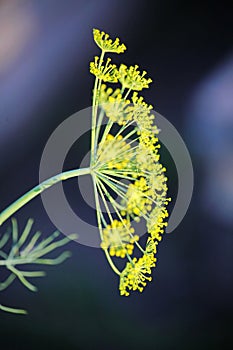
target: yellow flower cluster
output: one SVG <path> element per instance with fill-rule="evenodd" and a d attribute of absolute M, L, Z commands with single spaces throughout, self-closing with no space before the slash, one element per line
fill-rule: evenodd
<path fill-rule="evenodd" d="M 150 83 L 152 82 L 152 79 L 148 78 L 147 80 L 144 76 L 148 73 L 144 70 L 141 74 L 138 69 L 138 65 L 127 67 L 126 65 L 122 64 L 121 63 L 119 70 L 119 80 L 122 85 L 123 89 L 130 89 L 140 91 L 145 88 L 148 88 Z"/>
<path fill-rule="evenodd" d="M 156 260 L 155 256 L 157 252 L 157 248 L 158 242 L 153 239 L 154 238 L 149 237 L 146 244 L 146 249 L 145 253 L 155 264 Z"/>
<path fill-rule="evenodd" d="M 134 290 L 132 291 L 138 290 L 142 292 L 147 283 L 152 280 L 151 274 L 152 272 L 152 268 L 156 266 L 156 260 L 155 255 L 157 252 L 157 246 L 158 242 L 156 242 L 150 237 L 149 237 L 146 244 L 146 249 L 143 256 L 138 259 L 134 258 L 134 259 L 127 263 L 125 268 L 122 272 L 120 278 L 120 283 L 119 287 L 121 295 L 129 296 L 129 290 Z"/>
<path fill-rule="evenodd" d="M 123 99 L 122 94 L 120 89 L 113 90 L 112 88 L 107 88 L 105 84 L 103 84 L 100 89 L 99 98 L 99 103 L 101 107 L 105 112 L 106 116 L 113 122 L 118 124 L 121 125 L 125 124 L 129 120 L 128 105 L 130 104 L 130 100 L 126 99 Z"/>
<path fill-rule="evenodd" d="M 158 135 L 159 131 L 154 122 L 153 107 L 145 102 L 143 97 L 138 95 L 138 91 L 148 87 L 152 80 L 146 77 L 145 70 L 141 73 L 137 65 L 128 67 L 122 63 L 118 69 L 108 58 L 104 65 L 104 56 L 106 52 L 114 52 L 119 53 L 125 50 L 124 44 L 120 44 L 118 38 L 113 42 L 106 33 L 94 29 L 94 40 L 101 49 L 100 59 L 96 56 L 95 61 L 91 63 L 90 70 L 96 77 L 95 86 L 93 94 L 93 121 L 92 135 L 95 147 L 91 161 L 91 165 L 93 169 L 98 223 L 102 242 L 101 246 L 105 253 L 108 261 L 114 272 L 120 276 L 120 294 L 127 296 L 132 291 L 142 291 L 148 282 L 152 279 L 151 274 L 156 262 L 157 245 L 167 225 L 168 212 L 167 207 L 170 199 L 167 198 L 167 178 L 165 174 L 166 169 L 160 162 Z M 148 232 L 148 238 L 144 250 L 140 245 L 138 235 L 134 235 L 134 229 L 131 223 L 132 219 L 136 222 L 144 219 Z M 129 259 L 124 269 L 119 271 L 112 259 L 114 257 Z M 102 82 L 119 83 L 120 87 L 113 89 Z M 136 248 L 142 253 L 140 258 L 130 257 Z M 104 118 L 108 119 L 100 138 L 100 127 Z M 99 196 L 105 208 L 107 215 L 103 215 L 100 205 Z M 114 217 L 109 209 L 114 209 Z"/>
<path fill-rule="evenodd" d="M 164 174 L 165 170 L 166 170 L 161 164 L 157 163 L 153 165 L 153 172 L 150 173 L 148 177 L 148 184 L 152 192 L 152 196 L 156 198 L 158 197 L 158 192 L 160 198 L 164 192 L 165 195 L 168 189 L 167 186 L 167 178 Z"/>
<path fill-rule="evenodd" d="M 108 58 L 106 64 L 103 64 L 103 60 L 99 59 L 99 57 L 97 56 L 95 56 L 94 60 L 95 61 L 90 63 L 90 72 L 95 75 L 98 79 L 105 81 L 103 82 L 108 82 L 115 83 L 118 81 L 119 73 L 117 69 L 115 64 L 110 64 L 111 60 L 112 59 Z"/>
<path fill-rule="evenodd" d="M 122 215 L 126 215 L 126 213 L 134 218 L 137 216 L 139 217 L 146 213 L 146 212 L 151 210 L 152 201 L 151 196 L 151 191 L 148 186 L 145 178 L 141 176 L 141 178 L 132 183 L 128 186 L 128 189 L 124 199 L 122 201 L 122 206 L 123 204 L 124 208 L 122 211 Z"/>
<path fill-rule="evenodd" d="M 126 47 L 124 44 L 120 44 L 120 42 L 119 38 L 116 38 L 114 42 L 113 41 L 112 39 L 109 39 L 109 35 L 104 32 L 97 29 L 93 29 L 93 32 L 94 40 L 99 47 L 99 48 L 105 52 L 119 53 L 123 53 L 126 49 Z"/>
<path fill-rule="evenodd" d="M 154 145 L 153 144 L 153 143 L 147 145 L 145 142 L 147 140 L 143 136 L 139 138 L 140 143 L 139 141 L 138 151 L 135 157 L 135 163 L 137 168 L 142 170 L 141 171 L 143 175 L 147 170 L 147 176 L 152 175 L 155 171 L 157 175 L 156 169 L 157 167 L 156 165 L 159 160 L 160 156 L 158 153 L 159 146 L 158 144 Z M 153 147 L 151 151 L 151 149 L 152 145 Z"/>
<path fill-rule="evenodd" d="M 153 108 L 153 106 L 152 105 L 148 105 L 144 100 L 142 96 L 138 96 L 138 92 L 134 92 L 132 96 L 132 103 L 131 108 L 127 109 L 129 110 L 129 114 L 132 114 L 133 119 L 135 120 L 139 127 L 140 132 L 149 133 L 150 135 L 153 134 L 157 134 L 160 132 L 159 131 L 156 125 L 153 125 L 154 117 L 154 116 L 151 112 Z"/>
<path fill-rule="evenodd" d="M 165 227 L 167 226 L 167 222 L 165 222 L 168 216 L 168 212 L 165 206 L 166 205 L 168 204 L 169 199 L 167 199 L 164 206 L 161 206 L 157 205 L 151 212 L 147 222 L 147 226 L 148 232 L 151 236 L 151 238 L 161 242 L 162 238 L 162 235 L 164 232 Z"/>
<path fill-rule="evenodd" d="M 147 276 L 152 273 L 152 267 L 155 267 L 155 263 L 154 258 L 152 260 L 149 255 L 145 254 L 140 258 L 139 259 L 135 258 L 134 257 L 132 261 L 127 263 L 125 268 L 122 272 L 120 278 L 120 283 L 119 288 L 121 296 L 122 295 L 129 296 L 129 290 L 134 290 L 132 291 L 138 290 L 142 292 L 147 283 L 147 282 L 152 280 L 152 276 Z"/>
<path fill-rule="evenodd" d="M 122 169 L 126 168 L 128 163 L 129 163 L 132 156 L 131 152 L 130 151 L 130 145 L 124 141 L 124 140 L 121 134 L 116 137 L 110 134 L 108 134 L 105 140 L 100 143 L 99 146 L 97 154 L 98 156 L 98 163 L 102 165 L 101 166 L 102 169 L 106 167 L 108 169 Z"/>
<path fill-rule="evenodd" d="M 100 246 L 104 249 L 110 249 L 110 255 L 118 257 L 123 258 L 128 254 L 131 255 L 133 252 L 135 242 L 138 241 L 139 237 L 138 235 L 133 235 L 134 231 L 130 224 L 129 220 L 124 219 L 121 221 L 113 220 L 111 224 L 106 226 L 106 227 L 103 231 L 103 240 Z"/>

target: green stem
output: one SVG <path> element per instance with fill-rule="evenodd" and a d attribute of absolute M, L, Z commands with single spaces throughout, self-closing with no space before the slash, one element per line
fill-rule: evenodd
<path fill-rule="evenodd" d="M 100 236 L 101 240 L 103 240 L 103 236 L 101 220 L 101 210 L 98 195 L 96 180 L 94 176 L 93 177 L 93 181 L 95 197 L 96 207 L 97 215 L 97 219 L 98 225 L 100 232 Z M 112 269 L 117 275 L 121 275 L 120 271 L 117 268 L 114 264 L 109 254 L 107 249 L 104 249 L 105 254 L 108 261 Z"/>
<path fill-rule="evenodd" d="M 102 186 L 105 193 L 108 197 L 114 209 L 115 210 L 118 217 L 119 218 L 126 229 L 131 237 L 135 237 L 134 236 L 130 231 L 125 224 L 121 215 L 118 209 L 117 208 L 117 204 L 118 204 L 112 197 L 108 192 L 105 187 L 102 183 L 103 182 L 100 182 L 101 186 Z M 135 243 L 141 252 L 144 254 L 145 252 L 143 248 L 141 246 L 136 240 Z M 131 258 L 130 261 L 132 261 Z M 128 257 L 128 254 L 127 255 Z"/>
<path fill-rule="evenodd" d="M 1 304 L 0 305 L 0 310 L 7 312 L 19 314 L 27 314 L 27 311 L 25 310 L 13 308 L 5 306 Z"/>
<path fill-rule="evenodd" d="M 104 249 L 105 254 L 108 261 L 112 269 L 116 274 L 120 276 L 121 274 L 119 270 L 117 269 L 112 260 L 107 249 Z"/>
<path fill-rule="evenodd" d="M 96 129 L 97 116 L 98 104 L 97 97 L 98 99 L 98 84 L 99 80 L 96 76 L 93 93 L 92 116 L 92 121 L 91 140 L 91 164 L 93 164 L 94 160 L 95 145 Z M 106 52 L 102 50 L 101 55 L 99 61 L 98 68 L 100 68 L 101 64 L 103 61 L 105 53 Z"/>
<path fill-rule="evenodd" d="M 91 171 L 90 168 L 84 168 L 80 169 L 76 169 L 64 172 L 54 176 L 44 181 L 40 184 L 36 186 L 33 188 L 10 205 L 0 214 L 0 226 L 10 217 L 17 211 L 30 201 L 41 193 L 48 188 L 61 181 L 63 181 L 71 178 L 76 177 L 83 175 L 90 174 Z"/>
<path fill-rule="evenodd" d="M 99 136 L 102 124 L 102 122 L 104 118 L 104 111 L 102 108 L 98 119 L 96 130 L 96 132 L 94 146 L 94 155 L 95 159 L 94 157 L 95 160 L 97 156 L 97 149 Z"/>

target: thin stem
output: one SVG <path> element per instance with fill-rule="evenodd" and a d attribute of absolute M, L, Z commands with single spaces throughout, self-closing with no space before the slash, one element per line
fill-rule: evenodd
<path fill-rule="evenodd" d="M 10 236 L 9 232 L 8 232 L 4 234 L 0 241 L 0 249 L 1 249 L 5 246 L 8 241 Z"/>
<path fill-rule="evenodd" d="M 126 190 L 122 185 L 125 185 L 126 188 L 127 186 L 123 183 L 117 184 L 112 183 L 118 181 L 113 178 L 103 173 L 99 173 L 98 176 L 102 178 L 104 182 L 108 184 L 117 194 L 122 194 L 122 198 L 125 198 Z"/>
<path fill-rule="evenodd" d="M 129 121 L 131 122 L 127 122 L 127 123 L 122 125 L 121 128 L 120 128 L 115 136 L 117 137 L 119 135 L 130 126 L 134 123 L 136 122 L 133 120 Z"/>
<path fill-rule="evenodd" d="M 0 260 L 0 266 L 10 266 L 17 265 L 34 264 L 54 265 L 58 264 L 62 262 L 67 258 L 70 257 L 70 252 L 66 251 L 64 252 L 56 258 L 49 259 L 37 258 L 35 260 L 29 256 L 29 258 L 23 257 L 18 257 L 10 259 L 11 260 L 7 259 L 7 255 L 4 259 L 6 260 Z"/>
<path fill-rule="evenodd" d="M 128 153 L 132 153 L 132 158 L 134 155 L 133 150 L 137 148 L 139 146 L 135 146 L 132 148 L 127 148 L 127 146 L 130 146 L 132 142 L 133 143 L 136 141 L 134 140 L 133 140 L 124 145 L 123 142 L 126 140 L 136 132 L 137 131 L 133 130 L 126 136 L 121 140 L 120 141 L 122 144 L 122 150 L 119 149 L 118 152 L 115 153 L 115 158 L 114 156 L 111 160 L 112 162 L 117 159 L 119 161 L 125 158 L 122 156 L 125 155 Z M 106 146 L 105 146 L 103 150 L 103 141 L 101 140 L 99 151 L 99 155 L 97 159 L 95 164 L 95 168 L 98 168 L 99 164 L 103 163 L 104 161 L 102 160 L 104 155 L 108 154 L 113 145 L 111 142 Z M 115 136 L 115 139 L 117 139 L 117 136 Z"/>
<path fill-rule="evenodd" d="M 5 289 L 15 280 L 16 276 L 15 274 L 11 273 L 5 281 L 0 283 L 0 291 L 3 291 Z"/>
<path fill-rule="evenodd" d="M 17 245 L 18 249 L 23 245 L 31 231 L 32 226 L 34 221 L 33 219 L 29 219 L 20 238 Z"/>
<path fill-rule="evenodd" d="M 113 206 L 112 201 L 114 202 L 116 207 L 121 210 L 124 210 L 125 208 L 117 202 L 116 201 L 106 189 L 106 188 L 103 183 L 104 181 L 105 180 L 100 181 L 99 179 L 99 181 L 102 187 L 104 187 L 105 191 L 104 189 L 105 194 Z M 115 211 L 114 207 L 113 208 Z"/>
<path fill-rule="evenodd" d="M 99 80 L 96 76 L 93 93 L 92 116 L 92 121 L 91 140 L 91 164 L 93 164 L 94 160 L 95 145 L 96 131 L 96 122 L 98 105 L 97 101 L 98 93 L 97 95 L 98 90 L 98 86 Z M 105 53 L 102 49 L 101 55 L 99 61 L 98 68 L 100 68 L 102 62 L 105 54 Z"/>
<path fill-rule="evenodd" d="M 109 174 L 110 175 L 117 177 L 122 178 L 126 180 L 135 181 L 135 177 L 124 175 L 121 174 L 116 171 L 116 173 L 114 168 L 114 172 L 109 170 L 109 172 L 107 169 L 103 169 L 102 174 L 107 175 Z M 114 179 L 116 183 L 116 181 L 120 184 L 126 186 L 124 187 L 128 187 L 128 185 L 126 185 L 122 182 L 115 180 L 117 179 L 111 178 L 112 181 Z"/>
<path fill-rule="evenodd" d="M 120 276 L 121 274 L 119 270 L 117 269 L 112 260 L 107 249 L 104 249 L 105 254 L 108 261 L 112 269 L 116 274 Z"/>
<path fill-rule="evenodd" d="M 101 186 L 100 187 L 101 182 L 97 177 L 96 180 L 97 187 L 101 196 L 102 200 L 107 211 L 107 213 L 111 222 L 113 222 L 113 219 L 110 211 L 106 201 L 104 197 L 104 195 L 102 191 Z"/>
<path fill-rule="evenodd" d="M 102 241 L 103 239 L 102 227 L 100 214 L 101 213 L 100 206 L 97 189 L 96 180 L 94 176 L 92 177 L 93 179 L 94 189 L 96 205 L 97 217 L 98 226 L 100 231 L 100 237 Z M 117 269 L 112 260 L 109 254 L 107 249 L 104 249 L 105 254 L 108 261 L 112 269 L 117 275 L 121 275 L 120 271 Z"/>
<path fill-rule="evenodd" d="M 101 209 L 98 196 L 96 181 L 94 176 L 92 177 L 93 181 L 94 191 L 96 207 L 97 216 L 97 220 L 100 233 L 100 237 L 102 241 L 103 240 L 102 227 L 100 215 Z"/>
<path fill-rule="evenodd" d="M 7 312 L 19 314 L 27 314 L 27 311 L 22 309 L 18 309 L 5 306 L 1 304 L 0 305 L 0 310 Z"/>
<path fill-rule="evenodd" d="M 38 185 L 33 188 L 14 202 L 3 211 L 0 215 L 0 226 L 10 217 L 17 211 L 30 201 L 41 193 L 48 188 L 61 181 L 63 181 L 71 178 L 76 177 L 83 175 L 90 174 L 90 168 L 83 168 L 81 169 L 76 169 L 64 172 L 54 176 L 44 181 Z"/>
<path fill-rule="evenodd" d="M 37 291 L 37 288 L 29 282 L 27 280 L 24 276 L 22 272 L 18 270 L 13 266 L 9 265 L 6 265 L 6 266 L 12 273 L 16 275 L 23 285 L 24 285 L 30 290 L 34 292 Z"/>
<path fill-rule="evenodd" d="M 101 196 L 104 202 L 106 203 L 105 206 L 108 212 L 109 210 L 109 209 L 105 200 L 104 197 L 103 193 L 100 187 L 100 185 L 103 189 L 105 193 L 108 197 L 113 207 L 117 214 L 123 225 L 124 226 L 131 237 L 135 237 L 133 235 L 128 228 L 124 222 L 124 221 L 118 210 L 113 202 L 115 202 L 114 200 L 108 192 L 105 187 L 101 181 L 97 179 L 97 185 L 101 194 Z M 137 241 L 135 241 L 136 244 L 140 250 L 144 253 L 146 253 L 145 252 Z M 118 235 L 118 236 L 122 246 L 123 246 L 123 243 L 119 234 Z M 113 221 L 111 214 L 108 214 L 110 218 L 111 222 Z M 126 249 L 126 253 L 127 257 L 129 256 Z M 98 183 L 100 184 L 98 187 Z M 130 261 L 132 261 L 131 258 Z"/>
<path fill-rule="evenodd" d="M 126 100 L 128 96 L 132 90 L 133 89 L 128 89 L 128 90 L 124 97 L 124 100 Z"/>
<path fill-rule="evenodd" d="M 100 144 L 101 145 L 103 144 L 107 136 L 107 135 L 110 131 L 114 123 L 110 120 L 105 126 L 104 132 L 101 139 Z"/>
<path fill-rule="evenodd" d="M 120 181 L 115 178 L 111 177 L 110 177 L 106 174 L 113 175 L 120 178 L 127 179 L 135 181 L 135 178 L 130 177 L 126 175 L 118 174 L 120 173 L 116 171 L 116 174 L 111 171 L 103 170 L 105 171 L 100 174 L 103 176 L 107 176 L 111 181 L 117 183 L 115 184 L 120 184 L 120 185 L 125 187 L 128 188 L 128 185 L 127 185 Z M 144 193 L 143 191 L 143 196 L 148 199 L 154 204 L 157 206 L 158 206 L 158 202 L 151 196 L 146 195 L 145 191 Z"/>
<path fill-rule="evenodd" d="M 126 229 L 131 237 L 135 237 L 134 236 L 130 231 L 124 222 L 124 221 L 118 209 L 117 208 L 115 200 L 114 200 L 110 194 L 109 193 L 109 197 L 108 197 L 114 209 L 115 210 L 118 217 L 121 221 L 123 225 Z M 144 254 L 145 252 L 143 248 L 141 246 L 136 240 L 135 243 L 141 252 Z M 102 183 L 100 183 L 103 188 L 103 189 L 107 196 L 107 194 L 108 193 L 105 187 Z"/>
<path fill-rule="evenodd" d="M 104 110 L 101 109 L 98 119 L 96 128 L 96 132 L 94 146 L 94 156 L 96 160 L 97 157 L 97 148 L 99 136 L 101 128 L 102 122 L 104 118 Z"/>

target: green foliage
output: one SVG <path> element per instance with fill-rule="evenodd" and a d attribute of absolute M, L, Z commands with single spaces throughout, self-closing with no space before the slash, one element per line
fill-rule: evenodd
<path fill-rule="evenodd" d="M 69 251 L 66 251 L 62 253 L 55 258 L 50 258 L 46 256 L 56 249 L 65 245 L 72 239 L 78 238 L 75 234 L 59 239 L 60 232 L 56 231 L 49 236 L 48 238 L 41 240 L 41 232 L 38 231 L 31 235 L 31 231 L 34 220 L 29 218 L 22 233 L 19 233 L 18 224 L 16 219 L 12 218 L 12 224 L 11 229 L 7 230 L 7 232 L 0 237 L 0 269 L 5 268 L 8 270 L 9 274 L 5 281 L 0 282 L 0 292 L 7 288 L 17 279 L 28 289 L 33 292 L 37 291 L 37 287 L 28 280 L 37 277 L 41 277 L 45 275 L 44 271 L 30 271 L 21 269 L 20 265 L 27 266 L 28 264 L 47 265 L 54 265 L 62 263 L 65 260 L 71 255 Z M 0 310 L 16 313 L 25 314 L 25 310 L 10 308 L 12 307 L 7 307 L 0 304 Z"/>

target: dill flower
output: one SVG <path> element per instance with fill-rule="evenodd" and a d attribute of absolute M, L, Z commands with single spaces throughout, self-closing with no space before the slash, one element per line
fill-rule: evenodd
<path fill-rule="evenodd" d="M 146 77 L 145 70 L 141 73 L 137 65 L 128 67 L 121 63 L 119 68 L 108 59 L 104 62 L 105 52 L 113 52 L 118 53 L 123 52 L 125 48 L 124 44 L 119 45 L 119 38 L 112 42 L 104 32 L 94 30 L 94 39 L 101 51 L 100 58 L 96 57 L 94 62 L 90 63 L 90 72 L 95 75 L 95 81 L 93 93 L 91 149 L 91 172 L 94 188 L 97 219 L 101 241 L 101 246 L 112 269 L 120 278 L 119 290 L 121 295 L 127 296 L 132 291 L 142 291 L 148 282 L 152 280 L 151 274 L 156 262 L 157 245 L 160 240 L 165 228 L 168 215 L 167 206 L 169 199 L 167 199 L 167 178 L 164 174 L 166 170 L 160 162 L 159 150 L 160 146 L 157 135 L 159 131 L 154 122 L 154 116 L 152 112 L 152 105 L 146 103 L 143 97 L 137 93 L 143 89 L 148 87 L 152 80 Z M 132 219 L 136 223 L 141 220 L 145 221 L 148 232 L 148 237 L 145 249 L 141 246 L 137 229 L 132 228 Z M 118 268 L 116 262 L 117 258 L 129 260 L 121 272 Z M 103 83 L 118 83 L 119 85 L 114 89 Z M 142 255 L 138 258 L 133 256 L 135 249 Z M 107 215 L 103 215 L 103 206 Z M 103 120 L 107 121 L 103 127 Z"/>
<path fill-rule="evenodd" d="M 132 117 L 128 114 L 130 101 L 131 100 L 125 99 L 124 100 L 120 89 L 119 88 L 114 90 L 111 88 L 107 88 L 106 84 L 102 84 L 100 89 L 99 98 L 99 103 L 104 110 L 106 115 L 112 122 L 117 123 L 121 125 L 125 124 L 127 120 L 132 120 Z"/>
<path fill-rule="evenodd" d="M 98 79 L 102 80 L 105 82 L 110 82 L 114 83 L 118 81 L 118 78 L 119 74 L 115 64 L 110 64 L 111 60 L 112 59 L 108 58 L 106 64 L 103 63 L 102 59 L 98 59 L 100 58 L 97 56 L 94 58 L 94 62 L 91 62 L 90 65 L 90 72 L 95 75 Z"/>
<path fill-rule="evenodd" d="M 157 163 L 156 162 L 153 166 L 152 170 L 148 177 L 148 184 L 152 192 L 152 196 L 156 198 L 158 193 L 159 193 L 159 197 L 163 197 L 161 195 L 161 193 L 166 193 L 168 189 L 167 184 L 167 178 L 164 174 L 164 172 L 167 170 L 161 164 Z"/>
<path fill-rule="evenodd" d="M 152 271 L 152 267 L 155 267 L 155 263 L 154 259 L 150 259 L 149 255 L 144 254 L 140 259 L 135 258 L 134 257 L 132 261 L 127 263 L 125 268 L 122 272 L 120 278 L 120 286 L 119 284 L 120 294 L 123 295 L 128 296 L 130 290 L 134 290 L 132 291 L 138 290 L 142 292 L 147 283 L 151 281 L 152 277 L 147 275 L 151 275 Z"/>
<path fill-rule="evenodd" d="M 139 66 L 138 65 L 127 67 L 126 65 L 122 64 L 121 63 L 119 70 L 119 76 L 120 74 L 119 80 L 121 83 L 123 88 L 140 91 L 145 88 L 148 88 L 150 83 L 152 82 L 152 78 L 145 78 L 145 75 L 148 73 L 144 70 L 141 74 L 139 70 L 138 71 Z"/>
<path fill-rule="evenodd" d="M 146 131 L 148 135 L 152 136 L 152 132 L 155 135 L 159 133 L 159 131 L 156 125 L 153 125 L 154 119 L 154 115 L 150 112 L 153 108 L 153 106 L 147 104 L 142 96 L 138 96 L 138 92 L 134 92 L 132 96 L 132 103 L 130 107 L 128 109 L 129 113 L 136 122 L 138 124 L 140 132 L 146 133 Z M 143 138 L 147 137 L 145 133 Z M 155 140 L 158 141 L 158 139 Z"/>
<path fill-rule="evenodd" d="M 106 227 L 103 231 L 103 240 L 100 246 L 104 249 L 110 248 L 110 255 L 119 257 L 124 258 L 127 254 L 132 255 L 134 246 L 133 243 L 139 239 L 139 236 L 135 235 L 133 237 L 134 230 L 131 226 L 129 220 L 124 219 L 123 221 L 113 220 L 111 224 L 106 226 Z"/>
<path fill-rule="evenodd" d="M 162 235 L 164 232 L 165 227 L 167 226 L 167 222 L 165 221 L 168 216 L 168 214 L 167 210 L 165 206 L 161 206 L 157 205 L 150 214 L 149 219 L 148 217 L 147 226 L 148 232 L 151 236 L 153 240 L 154 239 L 158 241 L 161 241 L 162 239 Z M 169 202 L 165 202 L 166 204 Z"/>
<path fill-rule="evenodd" d="M 97 155 L 97 161 L 101 164 L 102 168 L 111 169 L 115 168 L 118 169 L 122 169 L 126 168 L 132 156 L 132 152 L 130 152 L 130 145 L 124 141 L 124 140 L 121 134 L 116 137 L 110 134 L 108 134 L 105 140 L 100 143 L 98 148 Z"/>
<path fill-rule="evenodd" d="M 120 276 L 120 283 L 119 287 L 121 295 L 129 296 L 129 291 L 134 290 L 132 291 L 138 290 L 142 292 L 148 282 L 152 280 L 151 274 L 152 272 L 152 268 L 156 266 L 156 260 L 155 255 L 157 252 L 157 246 L 158 242 L 156 242 L 150 237 L 149 237 L 146 244 L 146 248 L 143 256 L 139 259 L 135 258 L 126 264 L 125 268 L 122 272 Z"/>
<path fill-rule="evenodd" d="M 99 47 L 99 48 L 105 52 L 119 53 L 123 53 L 126 49 L 126 47 L 124 44 L 120 44 L 120 42 L 119 38 L 116 38 L 115 41 L 114 41 L 108 37 L 110 36 L 104 32 L 97 29 L 93 29 L 93 32 L 94 40 Z"/>
<path fill-rule="evenodd" d="M 127 213 L 131 216 L 135 217 L 135 215 L 138 216 L 145 214 L 146 214 L 147 211 L 151 210 L 152 198 L 150 197 L 151 191 L 148 186 L 146 179 L 143 177 L 139 177 L 141 178 L 135 181 L 136 182 L 129 184 L 128 189 L 124 199 L 122 200 L 122 204 L 125 206 L 123 212 L 123 214 Z"/>
<path fill-rule="evenodd" d="M 155 254 L 157 253 L 157 248 L 158 242 L 153 239 L 152 237 L 148 237 L 148 240 L 147 240 L 145 253 L 149 258 L 155 262 L 156 262 Z"/>

